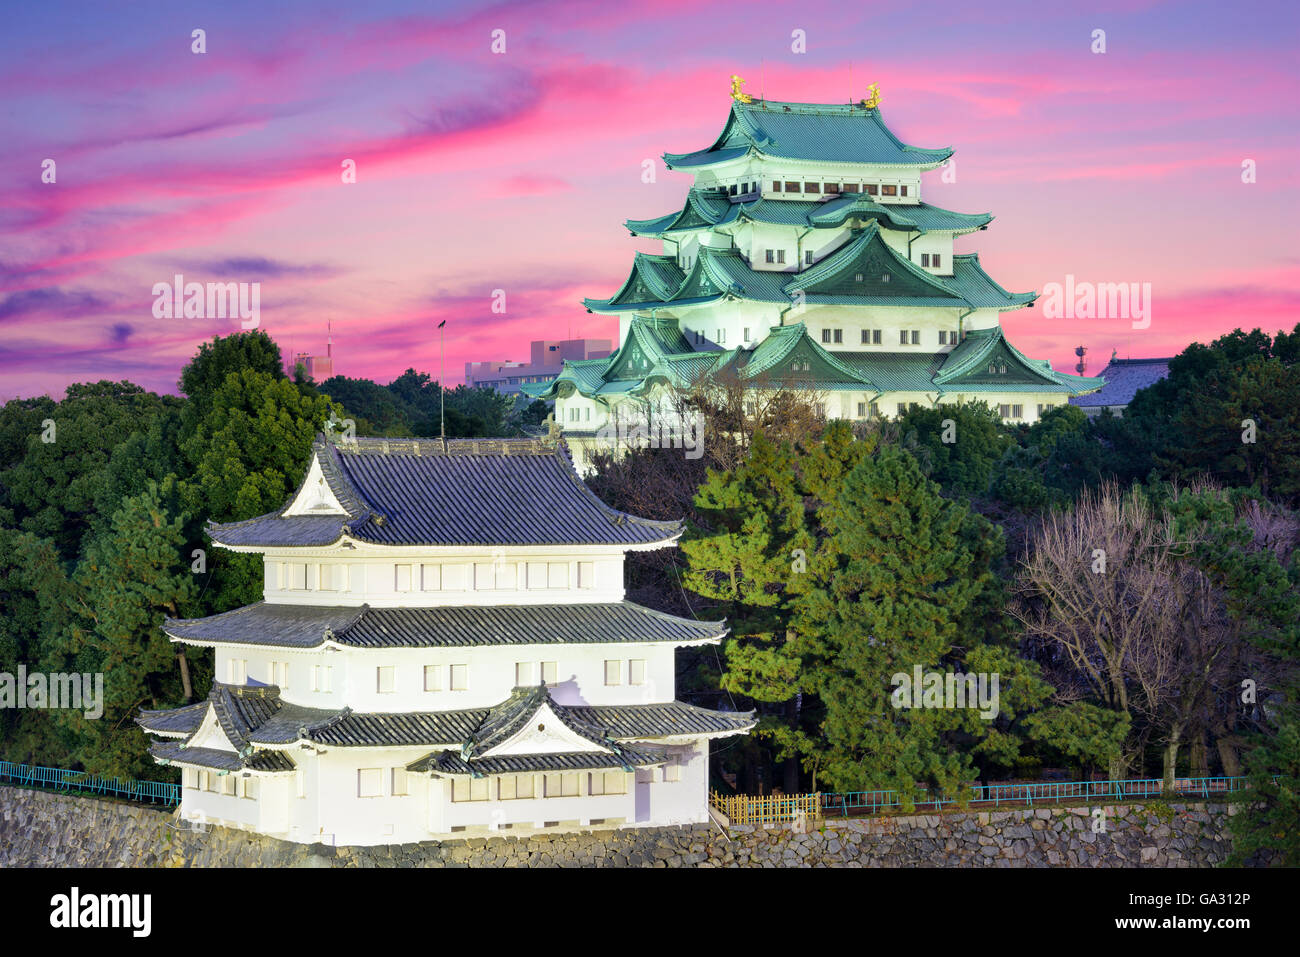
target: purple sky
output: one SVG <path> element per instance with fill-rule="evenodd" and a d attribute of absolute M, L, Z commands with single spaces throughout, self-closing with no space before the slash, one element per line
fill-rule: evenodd
<path fill-rule="evenodd" d="M 955 211 L 995 213 L 990 229 L 959 240 L 1006 289 L 1024 291 L 1066 281 L 1151 283 L 1152 324 L 1137 330 L 1129 319 L 1044 318 L 1043 304 L 1007 315 L 1003 324 L 1020 349 L 1068 370 L 1075 344 L 1089 345 L 1094 374 L 1109 355 L 1164 356 L 1242 325 L 1274 331 L 1298 322 L 1300 260 L 1291 238 L 1300 208 L 1297 168 L 1300 25 L 1295 3 L 1098 3 L 1059 10 L 1055 4 L 679 3 L 538 2 L 497 4 L 399 3 L 28 4 L 7 9 L 0 49 L 0 398 L 61 391 L 69 382 L 125 378 L 169 392 L 200 340 L 239 330 L 237 319 L 155 319 L 152 285 L 173 280 L 260 282 L 261 324 L 286 351 L 324 352 L 326 321 L 333 321 L 336 373 L 388 381 L 410 365 L 437 374 L 437 322 L 447 318 L 447 379 L 459 381 L 465 360 L 527 359 L 530 338 L 616 335 L 616 322 L 585 313 L 580 298 L 609 296 L 626 276 L 634 250 L 659 251 L 657 242 L 631 239 L 620 223 L 679 208 L 691 177 L 665 171 L 659 154 L 707 147 L 726 120 L 729 74 L 746 76 L 748 92 L 776 99 L 845 102 L 880 84 L 883 117 L 907 143 L 956 148 L 956 182 L 926 173 L 924 198 Z M 206 54 L 191 53 L 193 29 L 206 30 Z M 507 313 L 492 314 L 492 290 L 505 289 Z M 356 161 L 357 183 L 342 183 L 342 160 Z M 806 31 L 807 53 L 791 52 L 793 30 Z M 658 164 L 656 183 L 640 181 L 645 158 Z M 41 183 L 43 160 L 55 160 L 57 182 Z M 505 30 L 506 53 L 490 52 L 494 29 Z M 1106 32 L 1106 53 L 1090 52 L 1096 29 Z M 1242 182 L 1243 161 L 1254 160 L 1257 182 Z"/>

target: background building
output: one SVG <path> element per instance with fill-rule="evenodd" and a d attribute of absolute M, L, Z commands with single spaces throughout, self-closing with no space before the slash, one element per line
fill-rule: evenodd
<path fill-rule="evenodd" d="M 511 361 L 490 361 L 465 363 L 466 385 L 492 387 L 504 393 L 514 394 L 519 392 L 522 384 L 541 383 L 555 377 L 561 370 L 566 360 L 577 361 L 605 358 L 611 354 L 612 342 L 607 339 L 568 339 L 564 340 L 534 340 L 531 344 L 530 361 L 526 363 Z"/>
<path fill-rule="evenodd" d="M 1113 356 L 1100 375 L 1106 382 L 1100 390 L 1086 395 L 1072 397 L 1069 403 L 1079 406 L 1091 418 L 1106 409 L 1120 416 L 1138 391 L 1168 377 L 1171 358 L 1156 358 L 1120 359 Z"/>
<path fill-rule="evenodd" d="M 908 146 L 885 125 L 874 98 L 853 104 L 810 104 L 753 99 L 734 85 L 731 111 L 715 143 L 694 152 L 663 155 L 668 168 L 691 174 L 694 180 L 680 209 L 652 219 L 626 222 L 632 235 L 662 240 L 662 254 L 637 253 L 625 283 L 608 298 L 583 300 L 588 311 L 618 318 L 621 348 L 608 359 L 567 360 L 552 382 L 521 387 L 526 394 L 556 400 L 556 417 L 577 457 L 608 422 L 660 406 L 670 391 L 728 372 L 754 389 L 799 388 L 818 393 L 828 418 L 861 419 L 896 416 L 911 407 L 970 401 L 986 401 L 1008 422 L 1033 423 L 1044 411 L 1100 387 L 1103 380 L 1055 372 L 1048 361 L 1026 357 L 1005 338 L 999 314 L 1032 306 L 1037 294 L 1008 292 L 984 271 L 977 253 L 957 253 L 955 239 L 989 227 L 993 214 L 952 212 L 923 202 L 921 173 L 942 167 L 954 151 Z"/>

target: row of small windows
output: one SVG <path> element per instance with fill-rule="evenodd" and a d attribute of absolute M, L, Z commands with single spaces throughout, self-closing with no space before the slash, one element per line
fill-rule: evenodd
<path fill-rule="evenodd" d="M 183 787 L 251 800 L 256 800 L 258 796 L 258 779 L 254 777 L 238 777 L 232 774 L 219 774 L 214 771 L 187 768 L 183 770 Z"/>
<path fill-rule="evenodd" d="M 452 778 L 451 799 L 456 803 L 481 801 L 614 795 L 627 794 L 627 771 L 612 771 L 574 772 L 555 772 L 539 774 L 520 774 L 478 778 L 459 776 Z"/>
<path fill-rule="evenodd" d="M 590 588 L 595 586 L 594 562 L 481 562 L 477 563 L 399 564 L 394 566 L 394 589 L 399 592 L 426 591 L 507 590 L 525 587 L 529 589 Z M 313 564 L 280 562 L 278 571 L 280 587 L 286 590 L 349 591 L 349 564 Z"/>
<path fill-rule="evenodd" d="M 425 665 L 423 672 L 423 689 L 427 692 L 468 690 L 468 664 Z M 621 660 L 605 660 L 604 665 L 604 681 L 607 686 L 623 685 L 626 674 L 626 684 L 640 686 L 646 684 L 647 664 L 646 659 L 630 659 L 625 662 Z M 554 661 L 515 662 L 515 687 L 531 687 L 540 682 L 553 687 L 558 681 L 558 663 Z M 332 665 L 311 665 L 311 691 L 327 693 L 332 691 Z M 376 693 L 387 694 L 396 692 L 396 666 L 376 666 Z M 271 661 L 267 666 L 268 683 L 278 686 L 282 691 L 290 688 L 288 662 Z M 227 672 L 228 684 L 244 685 L 248 677 L 248 659 L 229 658 Z"/>
<path fill-rule="evenodd" d="M 882 345 L 882 329 L 860 329 L 861 345 Z M 822 344 L 843 344 L 843 329 L 822 328 L 821 333 Z M 899 330 L 899 345 L 920 345 L 920 330 Z M 939 345 L 955 345 L 959 342 L 957 330 L 939 330 Z M 989 371 L 994 371 L 991 365 Z M 1005 372 L 1005 365 L 1001 371 Z"/>
<path fill-rule="evenodd" d="M 769 249 L 764 250 L 764 261 L 768 264 L 786 264 L 786 249 Z M 941 264 L 941 253 L 921 253 L 921 267 L 939 268 Z M 817 259 L 813 250 L 805 250 L 804 265 L 813 265 Z M 866 279 L 864 273 L 857 273 L 854 278 L 858 282 L 862 282 Z M 885 273 L 880 276 L 880 282 L 890 282 L 890 274 Z"/>
<path fill-rule="evenodd" d="M 864 192 L 869 195 L 898 196 L 909 197 L 909 185 L 867 184 L 809 181 L 789 181 L 773 180 L 771 191 L 775 193 L 797 193 L 817 195 Z"/>
<path fill-rule="evenodd" d="M 571 405 L 567 411 L 567 418 L 568 422 L 591 421 L 591 407 L 587 406 L 580 408 Z"/>
<path fill-rule="evenodd" d="M 706 333 L 702 330 L 693 330 L 688 329 L 684 331 L 692 336 L 694 345 L 702 345 L 707 343 Z M 727 340 L 727 332 L 726 328 L 719 327 L 714 329 L 713 344 L 725 344 Z M 742 342 L 747 343 L 752 342 L 752 327 L 742 327 Z"/>

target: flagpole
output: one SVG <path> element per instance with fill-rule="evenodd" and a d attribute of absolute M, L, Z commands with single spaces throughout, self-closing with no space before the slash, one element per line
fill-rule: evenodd
<path fill-rule="evenodd" d="M 440 377 L 439 381 L 440 389 L 440 433 L 444 453 L 447 447 L 446 443 L 445 422 L 445 329 L 446 320 L 442 320 L 438 327 L 440 331 Z"/>

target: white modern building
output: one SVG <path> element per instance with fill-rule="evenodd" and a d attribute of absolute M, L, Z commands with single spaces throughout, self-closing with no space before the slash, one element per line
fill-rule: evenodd
<path fill-rule="evenodd" d="M 643 520 L 608 508 L 580 481 L 563 447 L 549 440 L 357 440 L 336 444 L 321 437 L 303 484 L 280 512 L 208 528 L 216 545 L 263 556 L 265 573 L 264 601 L 208 618 L 166 621 L 165 631 L 175 643 L 214 649 L 218 680 L 206 701 L 173 710 L 142 712 L 138 723 L 157 739 L 150 751 L 157 761 L 182 769 L 182 817 L 306 843 L 374 845 L 480 834 L 695 823 L 707 820 L 709 740 L 749 731 L 753 715 L 704 710 L 675 700 L 675 648 L 721 641 L 723 624 L 675 618 L 625 601 L 623 563 L 627 552 L 673 546 L 683 531 L 680 523 Z"/>

